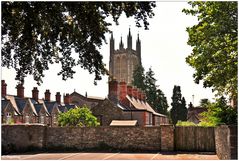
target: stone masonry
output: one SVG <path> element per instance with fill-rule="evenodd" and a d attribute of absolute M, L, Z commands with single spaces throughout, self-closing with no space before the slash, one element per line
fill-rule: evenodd
<path fill-rule="evenodd" d="M 161 150 L 164 151 L 174 151 L 174 129 L 173 125 L 161 125 Z"/>

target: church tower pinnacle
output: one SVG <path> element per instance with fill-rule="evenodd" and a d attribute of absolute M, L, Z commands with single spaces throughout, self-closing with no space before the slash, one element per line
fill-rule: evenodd
<path fill-rule="evenodd" d="M 121 40 L 119 46 L 119 48 L 120 50 L 124 48 L 124 45 L 122 41 L 122 37 L 121 35 Z"/>
<path fill-rule="evenodd" d="M 140 65 L 142 65 L 141 60 L 141 40 L 139 38 L 139 34 L 138 32 L 138 37 L 136 43 L 136 52 L 139 59 Z"/>
<path fill-rule="evenodd" d="M 132 38 L 130 28 L 129 29 L 129 33 L 127 37 L 127 47 L 128 49 L 132 49 Z"/>

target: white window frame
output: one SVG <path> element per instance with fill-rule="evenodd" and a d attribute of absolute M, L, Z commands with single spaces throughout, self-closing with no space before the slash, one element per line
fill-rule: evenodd
<path fill-rule="evenodd" d="M 11 123 L 12 114 L 8 112 L 7 111 L 6 118 L 6 123 L 9 124 Z"/>
<path fill-rule="evenodd" d="M 25 123 L 28 123 L 29 125 L 30 121 L 30 117 L 27 113 L 25 116 Z"/>
<path fill-rule="evenodd" d="M 40 123 L 43 124 L 45 123 L 45 120 L 44 115 L 40 115 Z"/>

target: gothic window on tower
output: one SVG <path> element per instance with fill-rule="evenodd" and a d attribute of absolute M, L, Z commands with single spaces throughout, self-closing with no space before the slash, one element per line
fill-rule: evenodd
<path fill-rule="evenodd" d="M 125 82 L 125 76 L 127 75 L 126 70 L 127 67 L 126 56 L 122 56 L 121 59 L 121 63 L 122 61 L 121 65 L 122 73 L 121 71 L 121 76 L 122 82 L 124 80 Z"/>

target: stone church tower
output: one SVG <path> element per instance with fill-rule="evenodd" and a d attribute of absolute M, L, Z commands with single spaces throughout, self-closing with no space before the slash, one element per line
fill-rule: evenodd
<path fill-rule="evenodd" d="M 111 35 L 110 42 L 110 54 L 109 71 L 110 77 L 115 79 L 119 82 L 124 81 L 128 84 L 130 85 L 132 83 L 133 77 L 133 72 L 135 68 L 139 65 L 143 65 L 141 63 L 141 42 L 139 38 L 139 33 L 136 42 L 136 50 L 133 50 L 132 47 L 132 38 L 130 29 L 129 28 L 129 33 L 127 37 L 127 48 L 124 48 L 124 45 L 122 41 L 122 36 L 119 45 L 119 49 L 115 50 L 114 40 L 113 36 L 113 32 Z"/>

